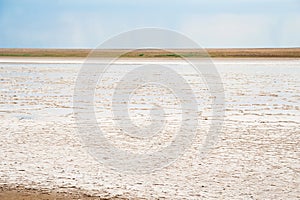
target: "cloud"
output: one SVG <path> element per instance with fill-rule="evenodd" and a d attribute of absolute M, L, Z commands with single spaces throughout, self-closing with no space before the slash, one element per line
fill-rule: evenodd
<path fill-rule="evenodd" d="M 209 1 L 197 0 L 190 0 L 184 1 L 178 0 L 154 1 L 138 0 L 105 0 L 101 1 L 95 0 L 55 0 L 43 2 L 32 0 L 4 0 L 0 2 L 0 47 L 55 47 L 59 48 L 94 47 L 109 38 L 121 32 L 143 27 L 157 27 L 171 29 L 188 35 L 205 47 L 256 47 L 299 46 L 299 24 L 300 20 L 298 12 L 300 8 L 300 0 L 288 0 L 284 1 L 278 0 L 213 0 Z"/>
<path fill-rule="evenodd" d="M 274 28 L 276 31 L 276 17 L 262 15 L 258 14 L 254 15 L 232 14 L 221 14 L 217 15 L 195 15 L 186 17 L 183 21 L 181 21 L 180 31 L 187 34 L 201 45 L 205 47 L 252 47 L 271 46 L 275 46 L 277 42 L 276 32 L 274 32 Z"/>
<path fill-rule="evenodd" d="M 281 46 L 285 46 L 300 47 L 300 14 L 292 14 L 294 15 L 289 15 L 284 21 L 280 33 L 281 31 L 280 38 L 280 44 Z"/>

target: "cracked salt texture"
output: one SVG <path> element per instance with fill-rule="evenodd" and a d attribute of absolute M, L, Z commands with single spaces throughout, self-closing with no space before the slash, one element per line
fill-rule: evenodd
<path fill-rule="evenodd" d="M 130 174 L 120 173 L 97 162 L 86 150 L 78 137 L 72 107 L 72 99 L 75 80 L 80 67 L 79 63 L 67 64 L 70 62 L 50 64 L 28 63 L 0 63 L 0 131 L 1 135 L 0 146 L 0 185 L 25 185 L 27 188 L 69 190 L 77 188 L 89 194 L 104 197 L 121 196 L 135 198 L 201 199 L 205 198 L 244 199 L 299 199 L 300 169 L 300 125 L 300 60 L 269 60 L 265 59 L 257 60 L 249 59 L 245 60 L 226 59 L 214 61 L 223 81 L 226 99 L 225 121 L 218 143 L 204 158 L 198 157 L 199 147 L 208 128 L 211 115 L 209 107 L 205 107 L 206 98 L 200 98 L 199 105 L 200 110 L 198 134 L 192 145 L 184 155 L 167 167 L 149 174 Z M 120 143 L 113 133 L 109 119 L 103 120 L 107 113 L 98 111 L 97 116 L 102 122 L 103 129 L 112 133 L 111 136 L 118 147 L 127 148 L 132 151 L 136 149 L 143 151 L 139 145 L 128 147 L 126 142 Z M 137 97 L 131 101 L 137 105 L 133 107 L 132 115 L 138 125 L 147 120 L 147 113 L 137 112 L 146 108 L 142 106 L 145 99 Z M 190 80 L 198 97 L 206 93 L 203 87 L 186 71 L 185 77 Z M 96 96 L 112 90 L 104 84 L 98 88 Z M 126 61 L 126 65 L 121 63 L 115 74 L 120 73 L 134 61 Z M 172 61 L 169 65 L 180 66 L 180 62 Z M 163 143 L 171 137 L 160 137 Z M 107 83 L 115 76 L 111 74 L 107 78 Z M 109 102 L 102 101 L 102 106 L 109 106 Z M 148 87 L 144 92 L 150 92 Z"/>

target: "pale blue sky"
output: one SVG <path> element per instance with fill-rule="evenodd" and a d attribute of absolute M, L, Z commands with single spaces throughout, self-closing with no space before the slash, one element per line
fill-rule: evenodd
<path fill-rule="evenodd" d="M 180 0 L 61 0 L 0 0 L 0 48 L 18 47 L 51 48 L 93 48 L 116 34 L 136 28 L 149 27 L 165 28 L 181 32 L 194 40 L 204 47 L 300 47 L 300 0 Z"/>

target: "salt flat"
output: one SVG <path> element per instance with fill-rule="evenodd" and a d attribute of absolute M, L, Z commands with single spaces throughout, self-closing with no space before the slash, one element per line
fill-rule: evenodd
<path fill-rule="evenodd" d="M 0 185 L 14 186 L 19 185 L 36 189 L 66 191 L 80 190 L 88 194 L 106 197 L 146 198 L 151 199 L 163 198 L 172 199 L 222 199 L 299 199 L 300 171 L 300 80 L 300 59 L 218 59 L 214 60 L 223 82 L 225 97 L 225 116 L 224 123 L 217 142 L 213 149 L 203 157 L 199 157 L 199 148 L 208 129 L 211 115 L 209 106 L 205 103 L 207 99 L 205 85 L 197 84 L 189 70 L 185 70 L 183 64 L 174 60 L 150 61 L 154 63 L 161 63 L 180 69 L 184 77 L 190 80 L 197 97 L 204 100 L 199 102 L 199 121 L 198 134 L 185 154 L 167 167 L 149 174 L 128 174 L 111 169 L 95 160 L 86 150 L 77 133 L 73 110 L 73 92 L 77 76 L 83 60 L 34 60 L 18 61 L 1 58 L 0 67 L 0 132 L 1 136 L 0 147 Z M 103 95 L 114 90 L 109 85 L 116 75 L 125 71 L 135 64 L 144 64 L 145 61 L 127 59 L 116 64 L 116 70 L 107 75 L 106 84 L 100 85 L 95 95 L 97 108 L 96 115 L 108 133 L 114 132 L 109 125 L 109 116 L 99 109 L 109 103 Z M 139 118 L 138 109 L 133 114 L 133 118 L 140 124 L 144 123 L 145 118 Z M 117 136 L 113 141 L 117 147 L 134 150 L 126 144 L 118 144 Z"/>

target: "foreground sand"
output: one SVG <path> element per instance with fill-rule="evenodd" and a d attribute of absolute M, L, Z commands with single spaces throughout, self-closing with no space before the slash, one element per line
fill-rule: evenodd
<path fill-rule="evenodd" d="M 11 188 L 4 187 L 0 188 L 0 199 L 3 200 L 70 200 L 76 200 L 80 199 L 91 200 L 107 200 L 108 198 L 92 197 L 79 192 L 75 190 L 76 191 L 63 192 L 59 192 L 44 190 L 46 191 L 38 190 L 26 189 L 22 187 L 12 188 Z M 112 200 L 117 199 L 121 199 L 123 198 L 119 198 L 115 197 L 117 198 L 109 198 L 110 199 Z"/>
<path fill-rule="evenodd" d="M 226 116 L 223 129 L 220 134 L 218 143 L 212 151 L 203 158 L 199 157 L 197 152 L 209 125 L 210 113 L 209 108 L 204 107 L 200 116 L 199 136 L 195 139 L 194 143 L 184 156 L 168 167 L 150 174 L 125 174 L 117 172 L 102 165 L 93 159 L 86 151 L 76 134 L 76 129 L 72 107 L 72 99 L 74 83 L 81 64 L 24 64 L 20 63 L 0 64 L 0 89 L 1 93 L 0 110 L 0 132 L 1 136 L 0 145 L 0 185 L 5 191 L 0 192 L 0 198 L 26 199 L 54 199 L 57 194 L 61 199 L 78 198 L 88 198 L 84 195 L 107 198 L 185 199 L 299 199 L 300 169 L 299 161 L 300 151 L 300 106 L 300 87 L 299 83 L 300 69 L 300 60 L 250 60 L 217 60 L 216 64 L 224 83 L 226 99 Z M 23 196 L 15 189 L 11 191 L 7 188 L 15 188 L 20 185 L 27 189 L 20 189 Z M 204 94 L 201 87 L 196 91 L 200 98 Z M 66 198 L 64 194 L 73 193 Z M 108 92 L 110 88 L 101 88 Z"/>

